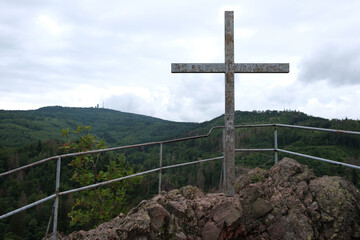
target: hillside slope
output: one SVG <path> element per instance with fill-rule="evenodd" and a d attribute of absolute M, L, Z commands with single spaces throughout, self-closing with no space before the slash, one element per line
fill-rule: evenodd
<path fill-rule="evenodd" d="M 37 110 L 23 111 L 10 111 L 0 110 L 0 145 L 14 147 L 29 144 L 40 140 L 43 141 L 50 139 L 61 139 L 61 129 L 75 129 L 80 125 L 89 125 L 93 127 L 92 132 L 100 138 L 103 138 L 110 146 L 135 143 L 165 139 L 180 135 L 199 125 L 195 123 L 184 123 L 168 121 L 152 117 L 141 115 L 122 112 L 108 109 L 94 108 L 79 108 L 57 107 L 45 107 Z"/>
<path fill-rule="evenodd" d="M 93 129 L 91 133 L 105 139 L 107 146 L 122 145 L 141 142 L 153 141 L 207 133 L 212 126 L 223 125 L 223 116 L 201 123 L 177 123 L 145 116 L 105 109 L 81 108 L 48 107 L 32 111 L 0 111 L 0 173 L 61 153 L 58 147 L 62 146 L 62 142 L 47 139 L 61 139 L 60 130 L 64 128 L 74 129 L 79 125 L 91 125 Z M 278 128 L 278 142 L 279 148 L 357 165 L 360 165 L 360 136 L 320 132 L 297 129 Z M 0 214 L 6 213 L 23 205 L 53 194 L 56 163 L 51 162 L 7 178 L 0 179 Z M 352 120 L 330 120 L 313 117 L 297 111 L 236 111 L 235 116 L 235 124 L 282 123 L 360 131 L 360 121 Z M 219 186 L 221 161 L 164 170 L 162 175 L 163 191 L 188 185 L 199 187 L 203 192 L 215 192 Z M 217 129 L 207 138 L 177 143 L 164 144 L 162 159 L 163 166 L 215 157 L 222 155 L 222 129 Z M 52 206 L 52 202 L 46 202 L 42 207 L 26 211 L 26 219 L 20 215 L 13 216 L 0 224 L 0 240 L 7 234 L 15 234 L 25 239 L 41 239 L 47 225 Z M 266 128 L 249 128 L 236 130 L 236 148 L 272 148 L 274 144 L 274 134 L 273 127 Z M 119 152 L 124 155 L 128 164 L 137 172 L 153 169 L 159 167 L 159 145 L 131 149 Z M 328 175 L 336 175 L 344 177 L 360 188 L 360 171 L 353 169 L 302 158 L 296 158 L 300 163 L 308 165 L 317 176 Z M 274 165 L 274 152 L 261 153 L 236 153 L 236 167 L 245 167 L 249 168 L 260 167 L 268 169 Z M 129 196 L 129 202 L 135 205 L 143 199 L 148 199 L 158 192 L 158 176 L 154 174 L 145 176 L 142 186 L 138 188 L 136 194 Z M 62 209 L 59 220 L 59 229 L 67 234 L 78 229 L 69 225 L 68 213 L 74 204 L 76 197 L 69 196 L 65 201 L 61 201 Z M 72 170 L 68 164 L 72 159 L 63 159 L 61 174 L 61 185 L 66 191 L 75 185 L 71 180 Z M 105 168 L 109 158 L 104 155 L 98 169 Z M 279 154 L 279 159 L 289 155 Z M 36 224 L 30 219 L 37 219 Z"/>
<path fill-rule="evenodd" d="M 116 146 L 151 141 L 163 140 L 183 136 L 187 136 L 206 133 L 212 126 L 223 125 L 223 115 L 208 121 L 201 123 L 174 122 L 137 114 L 127 113 L 114 110 L 97 108 L 74 108 L 55 106 L 53 107 L 46 107 L 35 110 L 23 111 L 16 111 L 0 110 L 0 146 L 13 147 L 17 147 L 40 141 L 45 141 L 51 139 L 61 139 L 61 129 L 75 129 L 80 125 L 88 125 L 92 126 L 92 133 L 105 141 L 108 146 Z M 303 125 L 308 126 L 360 131 L 360 121 L 350 120 L 331 120 L 309 116 L 303 113 L 296 111 L 235 111 L 235 124 L 279 123 Z"/>

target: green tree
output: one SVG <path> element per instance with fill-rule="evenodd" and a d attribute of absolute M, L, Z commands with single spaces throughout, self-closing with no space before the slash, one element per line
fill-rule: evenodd
<path fill-rule="evenodd" d="M 76 199 L 71 211 L 68 215 L 71 219 L 70 226 L 80 226 L 86 228 L 90 228 L 109 220 L 119 214 L 122 210 L 126 210 L 126 206 L 128 202 L 127 194 L 134 191 L 134 185 L 139 183 L 142 178 L 133 178 L 120 181 L 109 184 L 104 187 L 98 187 L 80 192 L 79 197 Z M 96 183 L 110 180 L 133 174 L 133 169 L 127 166 L 125 160 L 125 156 L 117 153 L 109 154 L 105 154 L 98 153 L 93 155 L 87 154 L 81 155 L 72 160 L 69 165 L 73 168 L 74 172 L 71 178 L 72 181 L 76 182 L 81 186 L 85 186 Z M 94 135 L 90 134 L 91 126 L 79 126 L 74 132 L 77 137 L 75 141 L 69 139 L 61 148 L 69 152 L 81 152 L 105 148 L 104 141 L 97 139 Z M 69 136 L 69 130 L 62 130 L 62 136 Z M 104 164 L 105 161 L 109 164 Z"/>

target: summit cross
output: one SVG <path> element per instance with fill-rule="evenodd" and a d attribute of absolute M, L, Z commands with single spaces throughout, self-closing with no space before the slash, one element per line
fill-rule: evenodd
<path fill-rule="evenodd" d="M 235 196 L 235 191 L 234 183 L 235 181 L 235 140 L 234 117 L 234 73 L 289 73 L 289 63 L 234 63 L 234 11 L 225 11 L 225 63 L 171 63 L 171 73 L 225 73 L 225 114 L 224 159 L 225 169 L 224 174 L 225 192 L 226 196 Z"/>

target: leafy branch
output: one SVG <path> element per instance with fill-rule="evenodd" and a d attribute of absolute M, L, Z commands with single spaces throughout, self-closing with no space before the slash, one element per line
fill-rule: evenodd
<path fill-rule="evenodd" d="M 79 193 L 80 197 L 76 200 L 71 212 L 67 215 L 71 218 L 70 226 L 81 226 L 87 228 L 93 227 L 116 216 L 129 203 L 126 194 L 134 190 L 134 186 L 140 182 L 142 178 L 138 177 L 109 184 L 105 187 L 99 187 L 84 191 Z M 116 153 L 106 154 L 97 153 L 93 155 L 86 154 L 75 157 L 69 164 L 72 167 L 74 172 L 70 180 L 76 182 L 81 186 L 85 186 L 96 183 L 110 180 L 133 174 L 133 170 L 127 166 L 124 155 Z M 62 136 L 67 137 L 67 142 L 60 148 L 68 152 L 83 152 L 92 150 L 105 148 L 104 140 L 98 140 L 95 136 L 90 133 L 92 127 L 88 126 L 80 126 L 72 132 L 76 135 L 76 140 L 69 139 L 69 129 L 62 129 Z M 108 164 L 103 163 L 108 161 Z"/>

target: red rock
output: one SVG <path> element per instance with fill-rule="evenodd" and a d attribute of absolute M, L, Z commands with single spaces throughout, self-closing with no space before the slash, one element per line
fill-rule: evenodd
<path fill-rule="evenodd" d="M 257 169 L 248 171 L 238 179 L 241 181 L 237 183 L 237 194 L 233 197 L 227 197 L 220 193 L 204 194 L 197 188 L 190 186 L 168 192 L 163 192 L 152 199 L 143 201 L 126 215 L 121 215 L 106 223 L 101 224 L 96 228 L 89 231 L 79 231 L 66 236 L 59 234 L 58 239 L 123 239 L 145 239 L 149 240 L 162 239 L 196 240 L 203 239 L 243 239 L 247 240 L 260 239 L 270 240 L 283 239 L 358 239 L 360 235 L 360 191 L 348 181 L 338 177 L 325 177 L 315 178 L 308 168 L 289 158 L 285 158 L 277 163 L 268 171 Z M 51 239 L 50 235 L 45 239 Z"/>
<path fill-rule="evenodd" d="M 217 240 L 219 237 L 219 233 L 220 235 L 221 230 L 214 221 L 210 221 L 206 223 L 202 230 L 201 237 L 202 235 L 202 239 L 213 240 Z"/>
<path fill-rule="evenodd" d="M 169 218 L 169 214 L 168 211 L 165 210 L 163 206 L 159 204 L 155 204 L 155 205 L 151 207 L 148 211 L 150 217 L 151 223 L 154 229 L 158 230 L 159 229 L 163 226 L 165 219 L 165 218 Z"/>

